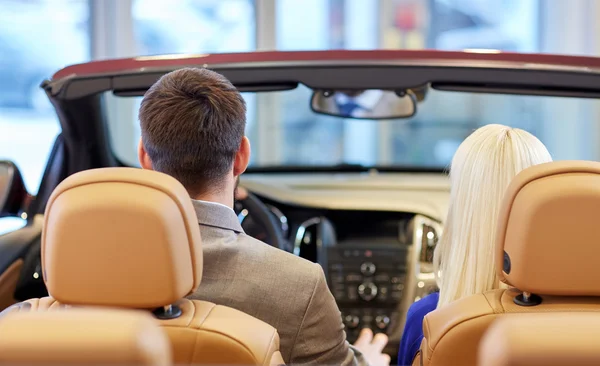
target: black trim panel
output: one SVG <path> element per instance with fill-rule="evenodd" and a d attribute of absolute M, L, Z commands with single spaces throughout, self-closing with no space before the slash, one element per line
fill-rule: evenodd
<path fill-rule="evenodd" d="M 42 229 L 42 220 L 34 220 L 32 223 L 22 228 L 5 234 L 0 237 L 0 274 L 4 273 L 10 265 L 20 258 L 24 258 L 31 246 L 40 238 Z"/>

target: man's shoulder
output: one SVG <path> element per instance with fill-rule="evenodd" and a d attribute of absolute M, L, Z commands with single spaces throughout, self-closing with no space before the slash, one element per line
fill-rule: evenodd
<path fill-rule="evenodd" d="M 280 271 L 287 272 L 301 272 L 305 277 L 311 275 L 315 276 L 319 275 L 319 271 L 320 267 L 316 264 L 305 259 L 297 256 L 278 248 L 272 246 L 243 233 L 239 235 L 238 240 L 245 242 L 240 244 L 239 255 L 244 256 L 252 257 L 256 259 L 260 258 L 261 265 L 272 265 Z"/>

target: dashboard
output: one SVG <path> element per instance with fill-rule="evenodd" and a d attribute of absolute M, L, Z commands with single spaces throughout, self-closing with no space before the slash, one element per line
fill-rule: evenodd
<path fill-rule="evenodd" d="M 447 210 L 449 187 L 446 175 L 431 173 L 370 173 L 307 174 L 245 174 L 240 183 L 260 198 L 280 224 L 285 237 L 286 251 L 321 265 L 327 278 L 328 285 L 338 304 L 349 342 L 353 342 L 362 328 L 367 327 L 376 332 L 385 332 L 390 338 L 388 353 L 396 354 L 401 337 L 407 310 L 414 301 L 437 289 L 432 265 L 433 251 L 442 231 L 442 220 Z M 243 227 L 248 234 L 259 238 L 263 235 L 251 216 L 241 217 Z"/>

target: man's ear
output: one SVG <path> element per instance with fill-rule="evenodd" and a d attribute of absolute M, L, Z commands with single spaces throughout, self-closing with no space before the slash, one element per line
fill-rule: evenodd
<path fill-rule="evenodd" d="M 143 142 L 141 137 L 138 144 L 138 158 L 141 168 L 149 170 L 153 170 L 152 162 L 144 147 Z"/>
<path fill-rule="evenodd" d="M 245 135 L 242 139 L 240 146 L 235 156 L 233 171 L 234 177 L 241 175 L 246 169 L 249 163 L 250 155 L 251 154 L 250 143 L 247 137 Z"/>

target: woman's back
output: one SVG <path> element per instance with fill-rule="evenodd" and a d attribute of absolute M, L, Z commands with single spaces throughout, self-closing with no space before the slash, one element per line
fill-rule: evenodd
<path fill-rule="evenodd" d="M 434 255 L 434 265 L 440 291 L 438 306 L 442 306 L 460 298 L 497 288 L 499 283 L 494 270 L 494 252 L 493 247 L 500 204 L 506 189 L 515 175 L 525 168 L 552 160 L 546 148 L 536 137 L 525 131 L 501 125 L 487 125 L 475 131 L 460 145 L 452 161 L 450 173 L 450 203 L 443 234 Z"/>
<path fill-rule="evenodd" d="M 402 366 L 407 365 L 411 365 L 413 359 L 420 347 L 423 336 L 422 324 L 425 316 L 430 312 L 436 309 L 439 297 L 439 293 L 435 292 L 424 297 L 416 302 L 409 308 L 399 350 L 398 359 L 398 365 Z"/>
<path fill-rule="evenodd" d="M 434 259 L 434 270 L 440 290 L 439 294 L 429 296 L 413 304 L 409 310 L 399 353 L 399 365 L 410 364 L 420 346 L 423 335 L 422 330 L 423 317 L 429 312 L 460 298 L 497 288 L 499 283 L 494 270 L 494 238 L 500 203 L 505 191 L 513 177 L 522 170 L 531 166 L 551 161 L 551 157 L 544 145 L 534 136 L 525 131 L 501 125 L 487 125 L 478 129 L 465 139 L 454 155 L 450 170 L 450 201 L 443 234 L 435 250 Z"/>

